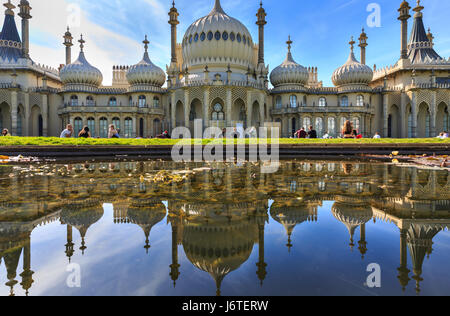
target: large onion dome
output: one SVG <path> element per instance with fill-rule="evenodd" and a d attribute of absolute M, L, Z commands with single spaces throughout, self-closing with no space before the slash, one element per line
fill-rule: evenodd
<path fill-rule="evenodd" d="M 216 0 L 213 10 L 206 16 L 193 23 L 187 30 L 184 36 L 182 44 L 182 50 L 185 66 L 191 68 L 197 66 L 203 70 L 206 64 L 211 65 L 218 64 L 227 66 L 229 63 L 232 68 L 237 67 L 246 70 L 249 65 L 253 64 L 254 51 L 253 50 L 253 40 L 248 30 L 240 21 L 227 15 L 221 7 L 220 0 Z"/>
<path fill-rule="evenodd" d="M 74 62 L 70 64 L 63 67 L 60 71 L 60 77 L 64 85 L 65 84 L 81 84 L 97 86 L 101 85 L 103 78 L 102 74 L 99 69 L 93 66 L 86 60 L 83 49 L 85 42 L 82 35 L 79 41 L 81 50 L 78 59 Z"/>
<path fill-rule="evenodd" d="M 165 72 L 160 68 L 154 64 L 152 62 L 149 57 L 148 50 L 148 46 L 149 42 L 146 35 L 144 42 L 145 52 L 142 60 L 138 64 L 131 66 L 127 73 L 127 79 L 130 85 L 139 85 L 143 84 L 146 85 L 150 85 L 160 87 L 164 84 L 166 79 Z"/>
<path fill-rule="evenodd" d="M 372 81 L 373 77 L 373 72 L 371 68 L 366 65 L 360 63 L 356 58 L 354 54 L 353 46 L 355 43 L 352 36 L 352 39 L 350 43 L 351 47 L 351 51 L 348 59 L 346 63 L 342 66 L 335 70 L 332 77 L 332 80 L 335 86 L 340 86 L 352 84 L 363 84 L 367 85 Z"/>
<path fill-rule="evenodd" d="M 281 85 L 294 84 L 303 86 L 308 83 L 309 75 L 308 70 L 304 67 L 295 62 L 292 56 L 291 51 L 291 46 L 292 42 L 289 36 L 289 40 L 286 42 L 288 45 L 288 52 L 285 61 L 279 66 L 274 69 L 270 75 L 270 79 L 273 86 L 276 87 Z"/>

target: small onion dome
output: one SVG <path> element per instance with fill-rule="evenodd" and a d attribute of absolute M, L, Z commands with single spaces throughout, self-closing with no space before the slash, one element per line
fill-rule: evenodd
<path fill-rule="evenodd" d="M 85 41 L 84 41 L 82 35 L 80 41 L 80 48 L 81 48 L 79 56 L 77 60 L 71 64 L 64 66 L 60 71 L 60 77 L 64 85 L 65 84 L 80 84 L 93 85 L 98 87 L 102 82 L 103 78 L 102 74 L 99 69 L 89 64 L 85 57 L 83 49 Z"/>
<path fill-rule="evenodd" d="M 160 87 L 164 84 L 166 79 L 165 72 L 160 68 L 151 62 L 148 53 L 148 46 L 149 42 L 146 35 L 144 42 L 145 46 L 145 52 L 142 60 L 138 64 L 131 66 L 127 73 L 127 79 L 130 85 L 148 84 L 149 85 Z"/>
<path fill-rule="evenodd" d="M 407 1 L 403 1 L 400 6 L 400 8 L 409 8 L 409 3 Z"/>
<path fill-rule="evenodd" d="M 304 67 L 295 62 L 292 56 L 291 51 L 291 46 L 292 42 L 289 36 L 289 40 L 287 41 L 288 47 L 288 51 L 287 56 L 284 62 L 273 70 L 270 76 L 271 83 L 276 87 L 281 85 L 288 84 L 294 84 L 303 85 L 307 84 L 309 77 L 308 70 Z"/>
<path fill-rule="evenodd" d="M 353 37 L 350 43 L 351 47 L 350 55 L 347 61 L 344 65 L 340 67 L 333 73 L 332 80 L 335 86 L 339 86 L 351 84 L 368 84 L 372 81 L 373 77 L 373 72 L 371 68 L 366 65 L 360 63 L 355 57 L 353 49 L 354 42 Z"/>

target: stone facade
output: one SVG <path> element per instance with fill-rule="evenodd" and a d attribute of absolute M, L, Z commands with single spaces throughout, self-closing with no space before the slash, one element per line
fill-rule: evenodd
<path fill-rule="evenodd" d="M 191 24 L 179 45 L 176 38 L 179 13 L 174 4 L 169 13 L 172 39 L 171 62 L 164 71 L 150 62 L 147 51 L 149 41 L 145 40 L 145 52 L 143 60 L 135 66 L 113 66 L 113 86 L 102 86 L 102 75 L 85 60 L 83 50 L 85 42 L 80 40 L 81 52 L 78 61 L 71 62 L 72 35 L 69 30 L 65 33 L 66 64 L 58 70 L 37 64 L 30 59 L 28 21 L 31 17 L 29 1 L 23 0 L 19 4 L 23 27 L 21 40 L 14 21 L 14 4 L 6 3 L 5 21 L 0 39 L 0 128 L 7 128 L 14 136 L 57 136 L 67 123 L 74 124 L 76 132 L 87 125 L 95 137 L 106 137 L 108 125 L 113 124 L 120 129 L 122 137 L 154 137 L 165 130 L 169 131 L 178 126 L 192 127 L 195 119 L 203 119 L 203 127 L 244 127 L 277 126 L 281 128 L 281 136 L 290 137 L 301 127 L 313 126 L 321 137 L 325 133 L 339 138 L 341 127 L 346 120 L 351 120 L 358 131 L 368 138 L 378 131 L 384 137 L 402 138 L 411 137 L 434 137 L 440 132 L 449 130 L 450 82 L 450 61 L 439 56 L 433 49 L 433 35 L 424 31 L 422 8 L 420 1 L 414 9 L 414 23 L 409 40 L 407 33 L 410 8 L 406 1 L 400 7 L 402 50 L 400 58 L 395 65 L 380 69 L 365 66 L 365 55 L 368 37 L 363 31 L 359 39 L 361 62 L 356 60 L 353 50 L 354 40 L 350 42 L 352 48 L 349 60 L 333 74 L 334 87 L 323 87 L 316 67 L 303 67 L 295 62 L 289 47 L 288 58 L 270 74 L 273 87 L 269 87 L 269 70 L 264 61 L 264 32 L 266 13 L 261 4 L 257 15 L 258 43 L 254 42 L 245 26 L 225 13 L 218 0 L 210 14 Z"/>

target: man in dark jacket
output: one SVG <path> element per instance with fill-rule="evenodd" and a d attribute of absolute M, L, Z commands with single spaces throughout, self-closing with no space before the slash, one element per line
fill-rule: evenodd
<path fill-rule="evenodd" d="M 309 128 L 308 137 L 311 139 L 317 139 L 317 131 L 313 129 L 313 126 L 310 126 Z"/>

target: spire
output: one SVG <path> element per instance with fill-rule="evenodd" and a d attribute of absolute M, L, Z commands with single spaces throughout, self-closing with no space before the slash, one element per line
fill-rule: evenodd
<path fill-rule="evenodd" d="M 355 37 L 351 36 L 351 41 L 349 43 L 351 47 L 351 51 L 353 54 L 354 50 L 354 45 L 356 42 L 355 43 L 354 38 Z"/>
<path fill-rule="evenodd" d="M 148 53 L 148 46 L 150 42 L 148 41 L 148 37 L 149 36 L 145 35 L 145 40 L 143 41 L 145 52 L 146 53 Z"/>
<path fill-rule="evenodd" d="M 295 62 L 292 56 L 291 51 L 291 46 L 293 43 L 292 39 L 291 41 L 291 37 L 289 34 L 288 39 L 289 40 L 285 43 L 288 45 L 288 51 L 287 56 L 285 62 L 290 62 L 295 63 Z"/>
<path fill-rule="evenodd" d="M 347 61 L 347 63 L 359 63 L 359 62 L 356 58 L 354 54 L 354 44 L 356 43 L 353 36 L 351 36 L 351 39 L 349 43 L 351 49 L 349 57 Z"/>
<path fill-rule="evenodd" d="M 82 54 L 84 51 L 84 44 L 86 43 L 84 39 L 83 40 L 83 36 L 82 33 L 79 41 L 78 41 L 80 44 L 80 50 Z"/>
<path fill-rule="evenodd" d="M 222 14 L 226 14 L 222 8 L 221 5 L 220 0 L 215 0 L 215 4 L 214 7 L 210 13 L 210 15 L 216 14 L 218 13 Z"/>

